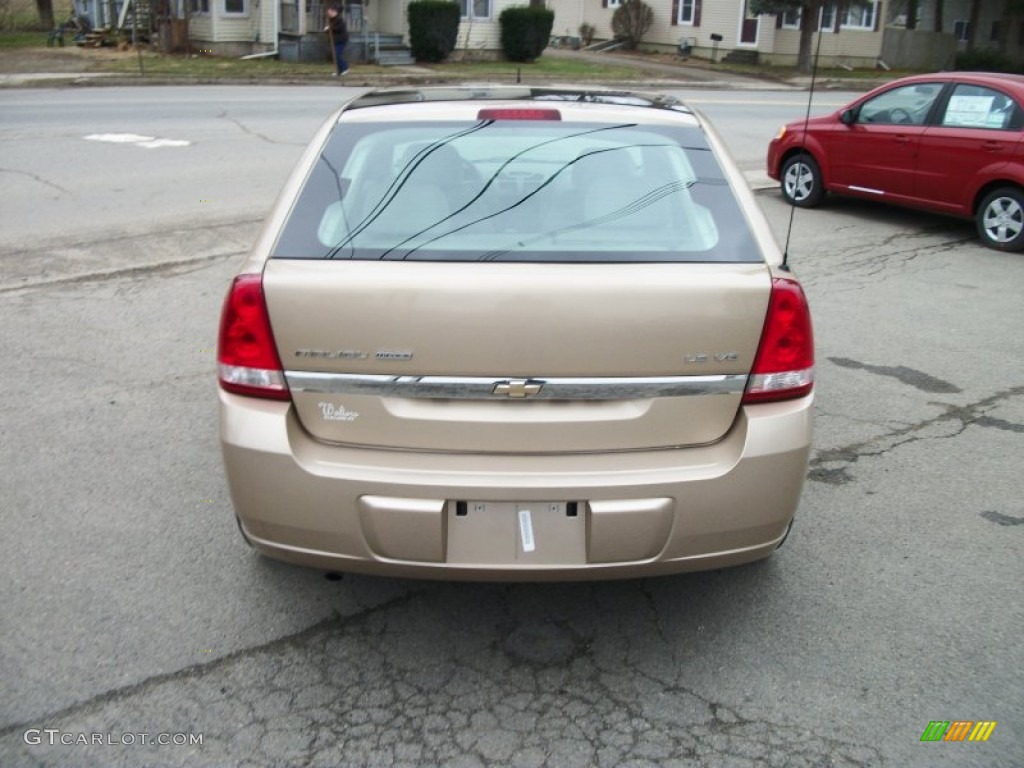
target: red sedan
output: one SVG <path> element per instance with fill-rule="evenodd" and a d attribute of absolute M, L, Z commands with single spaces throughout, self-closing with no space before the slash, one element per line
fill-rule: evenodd
<path fill-rule="evenodd" d="M 767 174 L 780 182 L 783 195 L 793 206 L 812 207 L 820 203 L 827 192 L 885 201 L 975 220 L 981 240 L 990 247 L 1006 251 L 1024 251 L 1024 75 L 955 72 L 913 76 L 889 82 L 830 115 L 788 123 L 770 143 L 767 158 Z"/>

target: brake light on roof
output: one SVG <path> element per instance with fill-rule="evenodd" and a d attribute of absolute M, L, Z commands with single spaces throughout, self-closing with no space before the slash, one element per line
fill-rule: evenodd
<path fill-rule="evenodd" d="M 237 394 L 287 401 L 290 397 L 274 341 L 262 286 L 262 276 L 258 274 L 245 274 L 235 278 L 226 297 L 222 313 L 218 343 L 219 383 L 224 390 Z"/>
<path fill-rule="evenodd" d="M 773 278 L 771 295 L 759 347 L 743 399 L 744 404 L 769 402 L 796 398 L 809 394 L 813 389 L 814 365 L 813 332 L 809 308 L 803 291 L 798 282 L 784 278 Z"/>
<path fill-rule="evenodd" d="M 556 109 L 536 108 L 485 108 L 478 111 L 478 120 L 561 120 L 560 112 Z"/>

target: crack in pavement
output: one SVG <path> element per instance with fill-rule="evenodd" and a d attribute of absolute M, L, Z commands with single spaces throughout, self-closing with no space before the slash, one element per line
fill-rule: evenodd
<path fill-rule="evenodd" d="M 6 168 L 0 168 L 0 172 L 26 176 L 43 185 L 54 189 L 63 194 L 68 195 L 72 194 L 70 191 L 54 183 L 49 181 L 34 173 L 18 170 Z"/>
<path fill-rule="evenodd" d="M 130 233 L 113 237 L 63 239 L 15 252 L 0 252 L 0 264 L 3 274 L 0 284 L 0 294 L 18 292 L 58 285 L 100 281 L 196 268 L 218 261 L 243 255 L 251 247 L 260 219 L 246 218 L 199 225 L 185 229 L 178 226 L 141 233 Z"/>
<path fill-rule="evenodd" d="M 962 390 L 954 385 L 932 376 L 924 372 L 904 366 L 881 366 L 869 364 L 847 358 L 829 357 L 829 361 L 841 367 L 866 371 L 877 375 L 893 377 L 903 383 L 929 393 L 950 394 L 960 393 Z"/>
<path fill-rule="evenodd" d="M 929 403 L 945 408 L 942 413 L 913 424 L 893 430 L 873 438 L 837 448 L 827 449 L 817 452 L 809 464 L 808 479 L 835 485 L 841 485 L 854 481 L 848 470 L 862 458 L 880 457 L 902 446 L 922 440 L 947 439 L 959 436 L 971 425 L 1015 432 L 1024 431 L 1024 426 L 988 416 L 987 410 L 992 409 L 1002 401 L 1024 394 L 1024 386 L 1015 386 L 968 405 L 960 406 L 944 403 Z M 930 427 L 948 423 L 953 424 L 953 430 L 950 434 L 934 435 L 919 435 Z"/>
<path fill-rule="evenodd" d="M 857 768 L 882 765 L 885 759 L 875 747 L 817 733 L 809 728 L 741 714 L 729 705 L 702 697 L 681 681 L 687 670 L 676 660 L 675 647 L 659 634 L 641 588 L 637 584 L 565 587 L 552 597 L 550 586 L 441 585 L 408 594 L 347 619 L 336 616 L 289 637 L 206 664 L 113 691 L 33 722 L 15 724 L 0 731 L 0 760 L 11 764 L 62 765 L 70 754 L 65 748 L 23 744 L 21 730 L 42 725 L 66 733 L 202 733 L 201 747 L 160 747 L 149 753 L 102 745 L 74 751 L 77 765 L 139 765 L 145 753 L 164 766 L 204 764 L 339 766 L 343 765 L 432 766 L 440 765 L 607 768 L 661 764 L 816 767 Z M 544 636 L 547 651 L 524 658 L 512 635 Z M 622 598 L 602 609 L 604 594 Z"/>
<path fill-rule="evenodd" d="M 976 241 L 976 237 L 967 237 L 924 244 L 908 243 L 904 248 L 888 249 L 892 244 L 934 237 L 944 231 L 937 228 L 913 232 L 899 232 L 884 238 L 878 242 L 872 241 L 850 246 L 842 252 L 842 272 L 848 278 L 872 278 L 880 276 L 889 270 L 907 265 L 921 256 L 947 253 L 966 244 Z M 850 290 L 858 291 L 873 283 L 862 284 L 848 280 L 839 285 L 834 284 L 834 273 L 830 272 L 819 277 L 805 275 L 802 281 L 806 286 L 818 286 L 821 281 L 829 280 L 829 293 Z"/>
<path fill-rule="evenodd" d="M 171 272 L 178 274 L 184 274 L 199 269 L 208 264 L 229 258 L 238 258 L 247 251 L 233 251 L 203 255 L 195 257 L 142 265 L 101 270 L 75 275 L 41 279 L 16 285 L 0 285 L 0 294 L 22 292 L 59 286 L 75 285 Z"/>
<path fill-rule="evenodd" d="M 1011 526 L 1024 525 L 1024 517 L 1019 517 L 1007 515 L 991 510 L 987 510 L 980 513 L 981 517 L 989 521 L 1002 526 Z"/>
<path fill-rule="evenodd" d="M 106 248 L 123 242 L 144 239 L 157 239 L 163 237 L 179 238 L 194 234 L 198 228 L 208 231 L 251 225 L 256 228 L 264 222 L 264 216 L 223 220 L 199 226 L 174 226 L 163 228 L 149 226 L 143 231 L 126 232 L 122 234 L 97 234 L 91 239 L 84 239 L 79 236 L 72 238 L 63 237 L 28 248 L 12 251 L 0 251 L 2 258 L 15 258 L 20 259 L 31 258 L 63 247 L 88 248 L 96 246 Z"/>
<path fill-rule="evenodd" d="M 96 708 L 109 703 L 115 703 L 140 694 L 144 694 L 156 686 L 186 679 L 198 678 L 215 673 L 219 668 L 257 653 L 289 648 L 302 643 L 305 639 L 343 625 L 345 621 L 356 622 L 377 612 L 413 598 L 420 592 L 407 592 L 395 598 L 346 616 L 337 613 L 299 631 L 257 646 L 237 650 L 210 662 L 196 664 L 171 672 L 154 676 L 138 682 L 110 690 L 29 721 L 0 726 L 0 739 L 30 727 L 34 722 L 59 720 L 75 715 L 88 714 Z"/>
<path fill-rule="evenodd" d="M 306 142 L 296 142 L 276 140 L 250 128 L 238 119 L 228 115 L 227 111 L 223 110 L 216 117 L 223 119 L 235 125 L 244 133 L 265 142 L 273 145 L 306 147 Z"/>
<path fill-rule="evenodd" d="M 1002 401 L 1024 394 L 1024 385 L 1006 389 L 965 406 L 956 406 L 943 402 L 930 402 L 945 409 L 942 414 L 871 438 L 832 449 L 817 452 L 809 463 L 808 479 L 835 485 L 843 485 L 854 480 L 848 469 L 862 459 L 882 457 L 904 445 L 921 440 L 948 439 L 963 433 L 970 425 L 1016 432 L 1024 430 L 1024 425 L 1016 424 L 989 417 L 986 412 Z M 935 425 L 953 423 L 953 431 L 948 434 L 934 435 L 919 434 Z"/>

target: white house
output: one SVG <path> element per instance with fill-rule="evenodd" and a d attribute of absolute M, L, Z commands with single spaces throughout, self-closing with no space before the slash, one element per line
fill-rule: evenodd
<path fill-rule="evenodd" d="M 881 63 L 893 67 L 931 69 L 950 67 L 957 51 L 966 51 L 971 34 L 972 9 L 976 12 L 973 49 L 993 48 L 1014 62 L 1024 63 L 1024 13 L 1013 14 L 1013 4 L 988 0 L 918 0 L 916 29 L 907 29 L 907 0 L 833 0 L 825 4 L 815 24 L 814 46 L 817 51 L 820 34 L 820 63 L 825 66 L 876 67 Z M 797 59 L 800 35 L 800 13 L 756 16 L 750 12 L 750 0 L 645 0 L 654 12 L 654 25 L 643 40 L 643 47 L 676 51 L 683 44 L 695 55 L 706 58 L 730 55 L 771 65 L 793 65 Z M 556 11 L 554 34 L 575 36 L 583 22 L 595 26 L 597 39 L 612 39 L 611 18 L 621 0 L 548 0 L 548 6 Z"/>
<path fill-rule="evenodd" d="M 189 29 L 193 47 L 206 48 L 223 55 L 240 55 L 278 50 L 283 46 L 325 46 L 321 32 L 325 25 L 326 8 L 333 3 L 324 0 L 186 0 L 189 4 Z M 367 0 L 363 3 L 338 0 L 348 18 L 354 45 L 366 45 L 370 51 L 378 44 L 408 41 L 407 7 L 409 0 Z M 500 29 L 498 16 L 505 7 L 527 4 L 528 0 L 459 0 L 462 10 L 457 49 L 487 56 L 500 50 Z"/>

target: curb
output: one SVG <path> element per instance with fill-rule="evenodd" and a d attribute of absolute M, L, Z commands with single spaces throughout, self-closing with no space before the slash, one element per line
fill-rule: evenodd
<path fill-rule="evenodd" d="M 0 73 L 0 88 L 176 86 L 201 85 L 287 85 L 308 86 L 381 87 L 400 85 L 431 85 L 482 81 L 477 75 L 472 78 L 454 75 L 408 73 L 353 75 L 340 82 L 332 78 L 315 76 L 293 77 L 182 77 L 158 75 L 150 76 L 127 75 L 119 73 Z M 651 90 L 676 89 L 680 88 L 706 90 L 723 89 L 738 91 L 777 90 L 794 90 L 793 86 L 775 82 L 740 82 L 732 80 L 693 80 L 669 78 L 658 78 L 631 80 L 612 80 L 580 78 L 570 82 L 574 86 L 591 84 L 596 86 Z M 520 78 L 515 74 L 489 75 L 485 82 L 556 86 L 570 84 L 563 78 L 550 78 L 534 76 Z"/>

